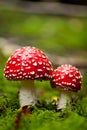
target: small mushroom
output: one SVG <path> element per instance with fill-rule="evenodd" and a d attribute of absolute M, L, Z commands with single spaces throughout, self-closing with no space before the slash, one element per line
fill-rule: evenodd
<path fill-rule="evenodd" d="M 58 68 L 54 70 L 53 75 L 53 79 L 52 77 L 51 83 L 52 87 L 60 91 L 61 93 L 60 98 L 59 96 L 59 101 L 57 103 L 57 110 L 61 110 L 65 108 L 66 108 L 67 103 L 70 103 L 71 101 L 71 91 L 74 92 L 78 92 L 81 88 L 81 84 L 82 76 L 80 72 L 77 68 L 72 66 L 73 65 L 69 65 L 65 64 L 66 65 L 62 65 L 58 67 Z"/>
<path fill-rule="evenodd" d="M 35 105 L 37 101 L 36 94 L 34 86 L 34 80 L 50 80 L 52 77 L 52 73 L 53 71 L 51 62 L 49 60 L 45 54 L 40 50 L 34 47 L 26 46 L 28 47 L 23 47 L 15 51 L 9 58 L 4 69 L 4 75 L 8 80 L 12 80 L 16 81 L 20 80 L 21 82 L 21 86 L 19 92 L 19 96 L 20 106 L 22 107 L 27 106 L 31 106 Z"/>

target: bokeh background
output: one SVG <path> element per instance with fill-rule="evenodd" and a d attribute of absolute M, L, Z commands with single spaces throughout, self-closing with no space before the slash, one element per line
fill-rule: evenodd
<path fill-rule="evenodd" d="M 86 61 L 87 43 L 87 5 L 87 1 L 85 0 L 57 0 L 41 0 L 1 0 L 0 3 L 0 38 L 1 36 L 0 44 L 2 52 L 10 54 L 11 53 L 17 48 L 21 46 L 25 46 L 27 45 L 34 46 L 46 52 L 50 58 L 51 60 L 56 66 L 62 64 L 69 63 L 83 68 L 87 65 Z"/>
<path fill-rule="evenodd" d="M 0 0 L 0 130 L 16 130 L 14 123 L 14 120 L 17 116 L 18 108 L 19 110 L 18 90 L 20 87 L 20 82 L 7 81 L 3 75 L 3 70 L 6 62 L 11 53 L 12 53 L 17 49 L 23 46 L 34 46 L 40 49 L 46 53 L 48 57 L 51 61 L 54 69 L 62 64 L 71 64 L 77 67 L 81 72 L 83 76 L 82 87 L 80 92 L 74 96 L 72 110 L 67 110 L 63 112 L 55 112 L 55 105 L 53 100 L 59 98 L 58 92 L 53 90 L 48 82 L 36 82 L 35 84 L 37 91 L 38 98 L 40 101 L 38 105 L 34 109 L 33 113 L 28 117 L 22 116 L 20 129 L 19 127 L 18 130 L 49 130 L 53 129 L 57 130 L 61 128 L 61 130 L 87 130 L 87 0 Z"/>

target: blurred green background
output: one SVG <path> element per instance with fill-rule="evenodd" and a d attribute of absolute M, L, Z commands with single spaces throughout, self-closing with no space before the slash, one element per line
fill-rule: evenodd
<path fill-rule="evenodd" d="M 3 70 L 6 62 L 11 52 L 15 51 L 15 45 L 19 45 L 18 47 L 25 46 L 34 46 L 38 48 L 47 53 L 50 57 L 54 56 L 55 57 L 61 56 L 62 60 L 66 63 L 67 63 L 67 57 L 71 58 L 70 63 L 71 64 L 74 59 L 74 57 L 78 57 L 77 58 L 74 62 L 74 66 L 78 64 L 79 68 L 81 71 L 83 76 L 82 87 L 81 91 L 79 92 L 73 100 L 73 106 L 71 111 L 68 107 L 65 111 L 61 112 L 56 112 L 55 107 L 55 102 L 52 102 L 52 97 L 59 96 L 59 92 L 56 91 L 52 89 L 49 82 L 41 82 L 37 81 L 35 82 L 35 86 L 39 94 L 38 99 L 41 102 L 35 106 L 33 111 L 31 115 L 27 117 L 23 115 L 21 120 L 21 124 L 20 128 L 17 129 L 22 130 L 49 130 L 53 129 L 58 130 L 78 130 L 76 129 L 83 130 L 87 130 L 87 61 L 86 63 L 87 55 L 87 17 L 65 16 L 50 15 L 42 14 L 30 13 L 19 10 L 15 8 L 9 8 L 9 6 L 0 6 L 0 130 L 16 130 L 14 123 L 14 119 L 16 119 L 17 114 L 19 107 L 18 90 L 20 87 L 20 82 L 8 81 L 7 81 L 3 75 Z M 60 58 L 59 64 L 57 61 L 58 65 L 62 63 Z M 53 65 L 54 65 L 56 61 L 56 57 L 55 59 Z M 81 59 L 81 62 L 78 62 L 78 59 Z M 5 54 L 3 50 L 5 46 L 6 48 L 5 47 Z M 13 49 L 11 45 L 14 45 Z M 80 65 L 82 65 L 82 68 L 80 68 Z M 9 49 L 9 54 L 7 53 L 6 52 L 8 52 Z"/>
<path fill-rule="evenodd" d="M 69 53 L 73 54 L 76 50 L 78 52 L 83 51 L 87 51 L 87 18 L 69 17 L 62 17 L 45 15 L 33 14 L 26 13 L 14 10 L 15 9 L 10 9 L 0 8 L 0 34 L 1 36 L 18 38 L 19 39 L 19 43 L 18 42 L 16 43 L 21 44 L 23 46 L 30 45 L 35 46 L 50 53 L 55 53 L 58 55 L 66 55 Z"/>

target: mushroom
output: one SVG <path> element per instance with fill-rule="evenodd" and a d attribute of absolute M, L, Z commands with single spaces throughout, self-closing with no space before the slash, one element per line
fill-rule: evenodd
<path fill-rule="evenodd" d="M 51 83 L 52 87 L 60 91 L 61 93 L 60 98 L 59 96 L 59 101 L 57 101 L 57 110 L 61 110 L 65 108 L 66 108 L 67 103 L 70 103 L 71 102 L 71 98 L 72 92 L 78 92 L 81 88 L 81 84 L 82 76 L 79 70 L 75 67 L 74 66 L 65 64 L 66 65 L 62 65 L 58 67 L 58 68 L 54 70 L 53 75 L 53 79 L 52 77 Z"/>
<path fill-rule="evenodd" d="M 27 106 L 31 106 L 35 105 L 37 101 L 36 94 L 34 86 L 34 80 L 50 80 L 52 77 L 52 73 L 53 71 L 51 62 L 49 60 L 45 54 L 40 50 L 34 47 L 28 46 L 27 46 L 16 50 L 9 58 L 4 69 L 4 75 L 8 80 L 12 80 L 16 81 L 20 80 L 21 82 L 21 86 L 19 92 L 19 96 L 20 106 L 22 107 Z"/>

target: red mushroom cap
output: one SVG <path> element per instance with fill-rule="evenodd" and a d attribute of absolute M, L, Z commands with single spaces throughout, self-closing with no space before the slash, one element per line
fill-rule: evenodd
<path fill-rule="evenodd" d="M 53 74 L 53 78 L 51 82 L 52 87 L 66 90 L 76 91 L 76 92 L 81 89 L 81 82 L 82 76 L 80 72 L 77 68 L 70 65 L 61 65 L 61 66 L 54 70 Z"/>
<path fill-rule="evenodd" d="M 4 72 L 5 77 L 9 80 L 17 80 L 32 79 L 47 80 L 51 79 L 52 77 L 52 73 L 53 71 L 51 62 L 49 60 L 43 52 L 38 49 L 34 47 L 26 46 L 28 47 L 23 47 L 15 51 L 9 58 L 7 62 L 5 67 Z"/>

